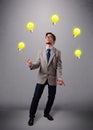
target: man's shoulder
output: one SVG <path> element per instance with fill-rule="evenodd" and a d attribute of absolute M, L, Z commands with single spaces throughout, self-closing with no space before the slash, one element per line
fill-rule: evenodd
<path fill-rule="evenodd" d="M 61 51 L 57 48 L 54 47 L 55 51 L 60 53 Z"/>
<path fill-rule="evenodd" d="M 43 48 L 42 46 L 40 49 L 39 47 L 39 52 L 41 52 L 45 50 L 44 46 Z"/>
<path fill-rule="evenodd" d="M 44 49 L 46 48 L 42 47 L 38 49 L 38 53 L 40 54 L 44 52 L 46 50 Z"/>

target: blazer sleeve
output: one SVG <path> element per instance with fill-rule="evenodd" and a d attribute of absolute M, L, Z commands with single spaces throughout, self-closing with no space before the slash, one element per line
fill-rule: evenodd
<path fill-rule="evenodd" d="M 58 51 L 58 55 L 57 66 L 57 80 L 60 79 L 61 81 L 62 77 L 62 64 L 61 55 L 61 51 Z"/>
<path fill-rule="evenodd" d="M 36 62 L 33 62 L 31 67 L 30 68 L 31 70 L 39 68 L 40 64 L 40 57 L 41 51 L 39 51 L 37 55 Z"/>

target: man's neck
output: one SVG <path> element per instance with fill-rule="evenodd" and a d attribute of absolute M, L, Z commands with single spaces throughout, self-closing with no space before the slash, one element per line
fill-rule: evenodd
<path fill-rule="evenodd" d="M 46 48 L 53 48 L 53 45 L 46 45 Z"/>

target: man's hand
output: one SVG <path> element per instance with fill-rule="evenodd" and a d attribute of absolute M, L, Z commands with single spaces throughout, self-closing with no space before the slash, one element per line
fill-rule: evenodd
<path fill-rule="evenodd" d="M 30 67 L 32 67 L 32 63 L 30 59 L 27 60 L 27 65 Z"/>
<path fill-rule="evenodd" d="M 64 85 L 65 87 L 65 84 L 63 80 L 59 80 L 57 81 L 58 85 Z"/>

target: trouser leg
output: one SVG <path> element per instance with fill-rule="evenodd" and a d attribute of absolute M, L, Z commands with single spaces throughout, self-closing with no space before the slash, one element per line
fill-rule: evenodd
<path fill-rule="evenodd" d="M 44 89 L 45 85 L 40 84 L 36 84 L 35 93 L 34 91 L 34 96 L 33 96 L 30 108 L 29 117 L 32 118 L 30 117 L 35 117 L 35 115 L 39 101 Z"/>
<path fill-rule="evenodd" d="M 56 86 L 52 86 L 48 85 L 48 98 L 46 106 L 44 110 L 44 114 L 49 114 L 49 112 L 50 112 L 55 98 L 56 90 Z"/>

